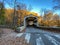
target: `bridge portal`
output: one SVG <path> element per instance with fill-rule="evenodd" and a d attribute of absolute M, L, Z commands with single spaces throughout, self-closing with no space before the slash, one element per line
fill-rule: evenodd
<path fill-rule="evenodd" d="M 24 19 L 24 26 L 37 26 L 38 25 L 38 21 L 36 20 L 38 20 L 36 16 L 30 15 L 28 17 L 27 15 Z"/>

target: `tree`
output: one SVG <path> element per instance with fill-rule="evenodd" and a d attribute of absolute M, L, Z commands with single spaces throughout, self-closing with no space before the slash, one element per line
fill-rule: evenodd
<path fill-rule="evenodd" d="M 4 0 L 4 4 L 8 4 L 10 8 L 14 8 L 14 7 L 15 3 L 14 5 L 15 1 L 16 0 L 11 0 L 7 1 L 9 0 Z"/>
<path fill-rule="evenodd" d="M 53 17 L 53 20 L 59 20 L 59 15 L 55 14 Z"/>
<path fill-rule="evenodd" d="M 53 12 L 52 10 L 45 10 L 44 13 L 43 19 L 46 20 L 50 20 L 52 18 Z"/>
<path fill-rule="evenodd" d="M 18 23 L 20 20 L 20 26 L 21 26 L 23 22 L 22 23 L 22 19 L 23 13 L 25 13 L 24 11 L 22 14 L 23 9 L 25 11 L 27 10 L 27 6 L 24 4 L 19 2 L 16 4 L 17 14 L 18 12 L 17 16 L 18 15 L 17 17 L 21 17 L 17 19 L 19 20 Z"/>
<path fill-rule="evenodd" d="M 55 14 L 53 17 L 53 20 L 56 21 L 56 22 L 59 27 L 60 24 L 59 17 L 60 19 L 59 15 Z"/>
<path fill-rule="evenodd" d="M 53 14 L 52 10 L 44 10 L 43 22 L 43 25 L 48 26 L 49 26 L 51 19 L 52 21 Z"/>
<path fill-rule="evenodd" d="M 20 22 L 21 22 L 22 14 L 21 10 L 27 10 L 27 7 L 26 4 L 24 4 L 17 0 L 9 0 L 9 1 L 8 0 L 5 0 L 5 3 L 7 3 L 10 7 L 13 8 L 14 12 L 12 16 L 13 16 L 13 23 L 12 24 L 13 26 L 17 26 L 17 21 L 18 21 L 18 19 L 20 19 Z M 17 17 L 20 15 L 20 18 Z M 21 24 L 21 23 L 20 23 Z M 20 25 L 19 26 L 20 26 Z"/>
<path fill-rule="evenodd" d="M 28 9 L 26 10 L 31 11 L 33 9 L 32 6 L 33 5 L 29 5 Z"/>
<path fill-rule="evenodd" d="M 52 8 L 56 10 L 60 9 L 60 0 L 54 0 L 53 1 L 56 5 Z"/>
<path fill-rule="evenodd" d="M 41 14 L 40 13 L 41 16 L 45 14 L 42 13 L 44 13 L 44 9 L 41 8 L 40 12 Z"/>
<path fill-rule="evenodd" d="M 59 10 L 60 12 L 60 0 L 53 0 L 53 2 L 57 5 L 53 6 L 54 11 L 55 10 Z M 58 19 L 58 25 L 60 25 L 60 21 Z"/>
<path fill-rule="evenodd" d="M 4 0 L 1 2 L 0 3 L 0 24 L 4 24 L 5 22 L 5 18 L 4 13 L 5 15 L 4 4 Z"/>

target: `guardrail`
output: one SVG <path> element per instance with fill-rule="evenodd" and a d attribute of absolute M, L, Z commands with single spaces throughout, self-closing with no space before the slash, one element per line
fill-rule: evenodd
<path fill-rule="evenodd" d="M 40 29 L 50 31 L 55 32 L 59 32 L 60 34 L 60 27 L 50 27 L 44 26 L 40 26 L 36 28 Z"/>
<path fill-rule="evenodd" d="M 40 26 L 37 28 L 41 28 L 50 29 L 56 29 L 60 30 L 60 27 L 56 27 L 50 26 L 52 27 L 44 26 Z"/>

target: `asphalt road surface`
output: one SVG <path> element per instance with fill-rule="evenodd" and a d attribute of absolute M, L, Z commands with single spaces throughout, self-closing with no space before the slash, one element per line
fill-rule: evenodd
<path fill-rule="evenodd" d="M 17 34 L 17 37 L 19 37 L 23 36 L 27 41 L 27 43 L 29 43 L 31 45 L 60 45 L 60 34 L 58 33 L 54 33 L 46 31 L 41 30 L 36 28 L 30 27 L 26 28 L 26 29 L 25 33 L 21 33 Z"/>

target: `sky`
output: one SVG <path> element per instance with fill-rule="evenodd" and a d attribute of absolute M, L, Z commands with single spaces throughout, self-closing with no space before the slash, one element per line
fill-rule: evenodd
<path fill-rule="evenodd" d="M 31 12 L 37 12 L 35 13 L 42 14 L 40 13 L 41 9 L 46 9 L 44 8 L 52 10 L 52 9 L 55 4 L 51 1 L 53 0 L 16 0 L 27 5 L 28 8 L 30 4 L 31 5 L 33 9 L 32 8 Z M 6 3 L 6 8 L 10 8 L 9 7 Z M 60 11 L 58 11 L 54 12 L 59 14 Z"/>
<path fill-rule="evenodd" d="M 20 0 L 20 2 L 25 3 L 27 6 L 28 8 L 30 4 L 31 5 L 33 9 L 30 11 L 40 13 L 40 10 L 45 8 L 50 9 L 52 9 L 53 6 L 51 5 L 53 4 L 52 1 L 53 0 Z"/>

